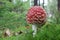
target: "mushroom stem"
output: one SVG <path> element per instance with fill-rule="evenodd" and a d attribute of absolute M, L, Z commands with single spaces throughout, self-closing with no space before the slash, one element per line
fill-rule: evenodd
<path fill-rule="evenodd" d="M 33 24 L 32 26 L 33 34 L 33 38 L 35 36 L 37 32 L 37 28 L 35 24 Z"/>

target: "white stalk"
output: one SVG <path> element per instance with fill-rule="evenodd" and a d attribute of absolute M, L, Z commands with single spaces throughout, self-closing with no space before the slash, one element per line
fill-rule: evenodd
<path fill-rule="evenodd" d="M 35 36 L 37 32 L 37 28 L 36 25 L 33 24 L 32 26 L 33 34 L 33 38 Z"/>

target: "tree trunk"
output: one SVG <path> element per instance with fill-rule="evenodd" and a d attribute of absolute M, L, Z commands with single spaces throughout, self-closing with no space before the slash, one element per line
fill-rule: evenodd
<path fill-rule="evenodd" d="M 44 7 L 44 0 L 43 1 L 43 9 Z"/>
<path fill-rule="evenodd" d="M 60 12 L 60 0 L 58 0 L 58 9 Z"/>
<path fill-rule="evenodd" d="M 34 6 L 38 5 L 37 2 L 37 0 L 34 0 Z"/>

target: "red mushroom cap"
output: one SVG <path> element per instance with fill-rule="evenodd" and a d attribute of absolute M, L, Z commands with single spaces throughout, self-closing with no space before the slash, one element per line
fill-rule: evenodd
<path fill-rule="evenodd" d="M 28 23 L 33 24 L 37 23 L 42 24 L 46 21 L 46 13 L 44 9 L 42 7 L 38 6 L 32 6 L 34 7 L 30 8 L 27 14 L 27 15 L 26 19 Z"/>

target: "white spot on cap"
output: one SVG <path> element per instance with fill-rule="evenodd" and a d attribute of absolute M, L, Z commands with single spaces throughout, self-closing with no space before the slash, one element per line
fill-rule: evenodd
<path fill-rule="evenodd" d="M 44 14 L 41 15 L 44 17 Z"/>
<path fill-rule="evenodd" d="M 38 12 L 37 12 L 37 14 L 42 14 Z"/>

